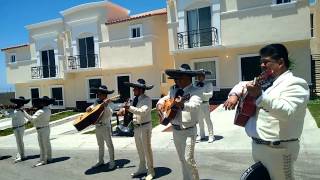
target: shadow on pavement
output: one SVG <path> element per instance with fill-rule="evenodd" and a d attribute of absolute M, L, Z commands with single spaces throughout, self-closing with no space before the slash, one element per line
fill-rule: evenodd
<path fill-rule="evenodd" d="M 156 167 L 154 168 L 155 172 L 155 177 L 152 179 L 157 179 L 167 175 L 171 173 L 173 171 L 169 168 L 165 167 Z M 134 176 L 134 178 L 143 179 L 143 177 L 147 176 L 147 173 L 143 173 L 145 174 L 142 174 L 138 176 Z"/>
<path fill-rule="evenodd" d="M 7 155 L 3 156 L 0 156 L 0 160 L 4 160 L 9 158 L 13 156 Z"/>
<path fill-rule="evenodd" d="M 65 161 L 71 158 L 69 157 L 59 157 L 57 158 L 53 158 L 50 163 L 51 164 L 59 162 Z"/>
<path fill-rule="evenodd" d="M 117 167 L 113 169 L 109 169 L 109 167 L 108 169 L 109 163 L 107 163 L 101 166 L 94 168 L 92 167 L 86 170 L 85 173 L 86 175 L 90 175 L 97 174 L 99 173 L 112 171 L 116 169 L 117 168 L 126 168 L 135 167 L 133 166 L 125 166 L 125 165 L 130 163 L 130 160 L 126 159 L 117 159 L 119 160 L 115 160 L 116 166 Z"/>
<path fill-rule="evenodd" d="M 218 135 L 214 135 L 215 139 L 215 141 L 217 141 L 223 139 L 225 137 Z"/>
<path fill-rule="evenodd" d="M 40 158 L 40 155 L 29 155 L 27 156 L 26 156 L 24 160 L 29 160 L 33 159 Z"/>

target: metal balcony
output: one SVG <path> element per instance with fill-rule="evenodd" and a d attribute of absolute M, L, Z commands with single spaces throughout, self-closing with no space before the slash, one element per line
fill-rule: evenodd
<path fill-rule="evenodd" d="M 96 54 L 85 54 L 83 55 L 69 56 L 67 60 L 67 66 L 68 70 L 73 70 L 85 68 L 94 68 L 99 67 L 98 59 L 98 55 Z"/>
<path fill-rule="evenodd" d="M 49 78 L 53 78 L 57 77 L 58 71 L 58 67 L 56 66 L 34 66 L 36 67 L 31 67 L 31 78 L 34 79 L 40 79 Z"/>
<path fill-rule="evenodd" d="M 209 46 L 213 46 L 218 45 L 219 41 L 218 36 L 218 32 L 217 28 L 213 27 L 210 28 L 200 29 L 177 33 L 178 45 L 178 49 L 185 49 L 198 47 Z"/>

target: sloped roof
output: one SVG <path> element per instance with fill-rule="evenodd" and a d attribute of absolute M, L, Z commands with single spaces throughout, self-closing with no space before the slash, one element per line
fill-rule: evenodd
<path fill-rule="evenodd" d="M 106 25 L 114 24 L 132 20 L 139 19 L 152 16 L 159 15 L 167 14 L 166 8 L 161 8 L 163 9 L 159 9 L 151 11 L 138 14 L 130 16 L 130 17 L 122 19 L 117 19 L 111 20 L 107 22 L 106 21 Z"/>
<path fill-rule="evenodd" d="M 16 45 L 8 47 L 2 48 L 1 51 L 6 51 L 7 50 L 14 49 L 18 48 L 25 47 L 29 46 L 29 44 L 23 44 L 19 45 Z"/>

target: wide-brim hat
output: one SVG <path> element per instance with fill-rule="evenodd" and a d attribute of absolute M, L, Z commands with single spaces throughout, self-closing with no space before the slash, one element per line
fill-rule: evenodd
<path fill-rule="evenodd" d="M 176 79 L 184 75 L 186 75 L 192 77 L 202 74 L 202 71 L 196 70 L 191 70 L 190 66 L 187 64 L 183 64 L 178 68 L 180 69 L 169 69 L 165 70 L 165 73 L 170 77 L 172 77 L 169 79 Z"/>
<path fill-rule="evenodd" d="M 26 99 L 22 96 L 21 96 L 17 98 L 11 98 L 10 101 L 15 104 L 25 104 L 29 103 L 30 99 Z"/>
<path fill-rule="evenodd" d="M 211 71 L 206 70 L 202 69 L 199 69 L 199 70 L 202 74 L 203 75 L 211 75 Z"/>
<path fill-rule="evenodd" d="M 90 89 L 92 93 L 93 93 L 97 94 L 98 92 L 106 94 L 110 94 L 114 93 L 114 90 L 108 90 L 107 86 L 103 85 L 98 88 L 92 88 Z"/>
<path fill-rule="evenodd" d="M 135 87 L 144 89 L 149 90 L 153 88 L 155 86 L 151 85 L 146 85 L 146 83 L 144 79 L 139 79 L 138 78 L 137 83 L 128 82 L 124 82 L 124 85 L 131 87 Z"/>
<path fill-rule="evenodd" d="M 38 104 L 43 103 L 49 105 L 54 103 L 55 101 L 55 99 L 53 98 L 49 98 L 48 96 L 44 96 L 41 98 L 36 98 L 32 100 L 33 104 Z"/>

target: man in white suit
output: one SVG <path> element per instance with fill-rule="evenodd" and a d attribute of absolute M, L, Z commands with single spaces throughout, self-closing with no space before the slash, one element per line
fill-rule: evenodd
<path fill-rule="evenodd" d="M 199 117 L 200 107 L 202 101 L 200 97 L 202 96 L 200 89 L 192 85 L 192 78 L 200 73 L 199 71 L 192 71 L 189 65 L 185 64 L 182 64 L 179 69 L 169 69 L 165 71 L 167 75 L 175 79 L 177 84 L 178 88 L 170 88 L 170 94 L 160 99 L 157 104 L 157 108 L 160 114 L 166 98 L 176 99 L 175 106 L 178 110 L 178 111 L 175 117 L 171 122 L 173 129 L 173 138 L 180 162 L 183 175 L 183 180 L 199 180 L 199 175 L 194 156 L 195 144 L 197 133 L 196 125 Z M 189 99 L 185 101 L 181 101 L 181 97 L 185 97 L 186 95 L 190 95 Z"/>
<path fill-rule="evenodd" d="M 227 100 L 224 105 L 226 109 L 233 109 L 236 105 L 243 88 L 248 91 L 248 95 L 256 97 L 256 113 L 246 124 L 245 129 L 248 136 L 252 138 L 252 154 L 255 162 L 261 162 L 267 169 L 272 180 L 281 180 L 294 179 L 294 163 L 297 159 L 300 147 L 299 144 L 299 139 L 302 133 L 307 104 L 309 97 L 309 90 L 306 81 L 293 75 L 289 68 L 290 64 L 286 47 L 281 44 L 271 44 L 264 47 L 260 50 L 261 62 L 261 69 L 267 71 L 271 71 L 274 79 L 273 83 L 268 87 L 264 88 L 251 82 L 245 83 L 240 83 L 232 89 Z"/>
<path fill-rule="evenodd" d="M 206 122 L 209 134 L 208 143 L 212 143 L 215 139 L 213 131 L 213 126 L 212 122 L 210 118 L 209 105 L 209 99 L 212 97 L 213 93 L 213 87 L 212 82 L 208 81 L 205 81 L 206 75 L 210 75 L 211 73 L 212 72 L 208 71 L 202 69 L 199 71 L 203 72 L 197 76 L 197 79 L 198 81 L 196 85 L 202 92 L 202 101 L 200 109 L 201 109 L 200 113 L 199 124 L 199 128 L 200 136 L 197 136 L 197 141 L 201 141 L 201 140 L 205 139 L 205 135 L 204 122 Z"/>
<path fill-rule="evenodd" d="M 114 158 L 114 147 L 111 136 L 112 131 L 111 124 L 112 111 L 111 106 L 111 100 L 107 99 L 108 95 L 108 94 L 112 94 L 115 90 L 108 90 L 107 86 L 103 85 L 98 88 L 92 88 L 91 90 L 96 93 L 98 98 L 96 99 L 95 103 L 87 108 L 86 111 L 89 112 L 96 106 L 102 103 L 104 103 L 104 110 L 103 114 L 100 118 L 99 121 L 97 121 L 95 125 L 96 131 L 96 136 L 99 152 L 99 157 L 97 163 L 92 167 L 95 168 L 104 165 L 104 155 L 105 147 L 104 142 L 107 145 L 109 154 L 109 159 L 110 159 L 108 167 L 110 169 L 114 169 L 116 166 Z"/>
<path fill-rule="evenodd" d="M 44 98 L 38 98 L 33 100 L 33 103 L 35 107 L 39 109 L 32 116 L 25 112 L 24 113 L 27 119 L 32 122 L 37 131 L 38 137 L 38 141 L 40 149 L 40 161 L 33 167 L 41 166 L 51 162 L 52 160 L 52 152 L 50 138 L 50 129 L 49 125 L 51 113 L 51 109 L 50 109 L 49 105 L 54 103 L 56 101 L 46 96 L 42 97 Z"/>
<path fill-rule="evenodd" d="M 135 97 L 130 105 L 125 106 L 124 109 L 120 110 L 119 114 L 123 114 L 125 111 L 133 114 L 133 120 L 132 120 L 134 128 L 134 134 L 136 146 L 138 153 L 140 161 L 139 166 L 137 171 L 131 174 L 132 177 L 135 177 L 145 173 L 147 174 L 146 180 L 151 180 L 155 177 L 155 173 L 153 163 L 153 155 L 151 143 L 152 128 L 151 115 L 152 105 L 152 101 L 150 97 L 145 94 L 145 90 L 149 90 L 153 88 L 153 85 L 147 85 L 144 79 L 138 79 L 136 83 L 128 82 L 123 83 L 128 86 L 133 88 L 134 95 Z M 147 166 L 148 169 L 146 169 L 146 164 Z"/>

